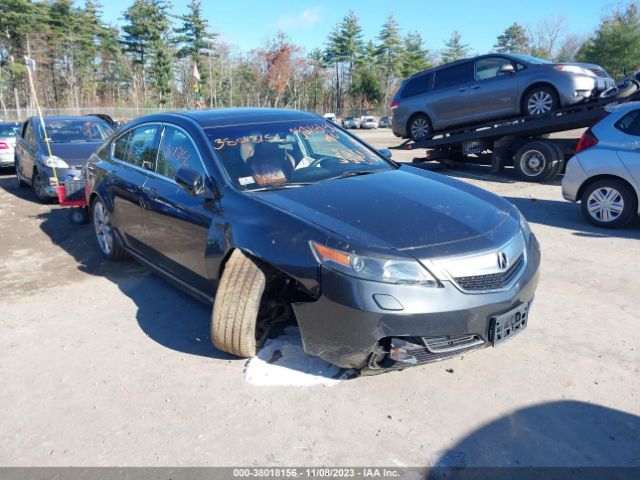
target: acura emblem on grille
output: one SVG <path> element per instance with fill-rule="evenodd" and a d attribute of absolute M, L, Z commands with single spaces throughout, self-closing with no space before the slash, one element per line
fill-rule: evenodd
<path fill-rule="evenodd" d="M 498 266 L 501 270 L 505 270 L 508 268 L 509 264 L 506 254 L 503 252 L 498 252 L 497 257 L 497 262 Z"/>

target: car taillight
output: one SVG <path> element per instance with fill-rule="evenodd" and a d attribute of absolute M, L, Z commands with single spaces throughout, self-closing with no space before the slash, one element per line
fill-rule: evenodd
<path fill-rule="evenodd" d="M 392 101 L 391 105 L 390 103 L 390 108 L 393 109 L 397 108 L 399 106 L 399 102 L 397 101 Z"/>
<path fill-rule="evenodd" d="M 576 154 L 588 148 L 595 146 L 598 142 L 598 140 L 592 132 L 591 129 L 587 129 L 580 138 L 576 147 L 575 152 Z"/>
<path fill-rule="evenodd" d="M 0 150 L 4 150 L 9 149 L 9 145 L 5 142 L 0 141 Z"/>

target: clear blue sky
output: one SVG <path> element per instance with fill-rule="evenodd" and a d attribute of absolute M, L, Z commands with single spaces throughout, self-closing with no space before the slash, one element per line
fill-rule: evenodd
<path fill-rule="evenodd" d="M 494 46 L 496 36 L 514 21 L 533 28 L 542 19 L 559 15 L 565 17 L 567 33 L 587 35 L 597 26 L 602 15 L 610 10 L 612 2 L 608 0 L 444 0 L 437 1 L 423 0 L 355 0 L 350 2 L 343 0 L 284 1 L 246 0 L 202 0 L 204 13 L 214 31 L 218 32 L 226 41 L 244 51 L 261 47 L 278 29 L 286 32 L 292 41 L 308 50 L 325 45 L 328 33 L 350 8 L 356 12 L 363 28 L 365 40 L 374 39 L 386 17 L 393 12 L 403 32 L 417 30 L 422 34 L 427 47 L 434 51 L 440 50 L 452 31 L 456 29 L 462 33 L 464 42 L 470 45 L 473 51 L 484 53 Z M 103 0 L 103 19 L 110 23 L 121 23 L 122 12 L 131 4 L 130 0 Z M 173 0 L 172 13 L 183 13 L 189 0 Z"/>

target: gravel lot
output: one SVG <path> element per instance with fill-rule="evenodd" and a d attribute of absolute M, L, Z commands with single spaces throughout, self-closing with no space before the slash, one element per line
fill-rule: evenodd
<path fill-rule="evenodd" d="M 383 375 L 310 385 L 258 386 L 245 379 L 246 362 L 212 349 L 208 337 L 209 309 L 165 283 L 132 261 L 111 264 L 101 260 L 90 226 L 71 227 L 63 209 L 37 204 L 31 191 L 19 189 L 11 172 L 0 175 L 0 230 L 2 299 L 0 305 L 0 466 L 159 466 L 192 465 L 223 466 L 349 465 L 353 466 L 502 465 L 640 466 L 640 393 L 639 298 L 640 220 L 624 231 L 599 230 L 584 223 L 577 206 L 563 201 L 558 183 L 545 185 L 518 183 L 510 170 L 495 176 L 480 166 L 444 171 L 435 164 L 425 166 L 490 190 L 516 203 L 530 222 L 543 248 L 542 277 L 528 330 L 496 349 L 486 349 L 463 357 Z M 361 133 L 367 140 L 380 147 L 398 144 L 388 129 Z M 416 152 L 393 153 L 397 159 L 409 162 Z"/>

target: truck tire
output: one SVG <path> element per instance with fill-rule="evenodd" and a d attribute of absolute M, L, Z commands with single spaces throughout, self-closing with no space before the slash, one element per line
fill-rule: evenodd
<path fill-rule="evenodd" d="M 592 224 L 599 227 L 610 228 L 620 228 L 627 225 L 636 217 L 638 209 L 638 200 L 635 194 L 631 188 L 626 182 L 612 178 L 606 178 L 594 182 L 587 187 L 581 197 L 581 209 L 584 217 Z"/>
<path fill-rule="evenodd" d="M 211 337 L 214 347 L 237 356 L 249 358 L 255 356 L 257 352 L 256 330 L 259 310 L 266 284 L 266 276 L 259 266 L 240 250 L 235 250 L 227 262 L 220 281 L 216 295 L 211 320 Z"/>
<path fill-rule="evenodd" d="M 523 180 L 533 182 L 543 182 L 548 180 L 557 173 L 560 159 L 559 150 L 550 142 L 542 140 L 537 140 L 526 143 L 519 148 L 514 158 L 514 167 L 518 176 Z"/>

